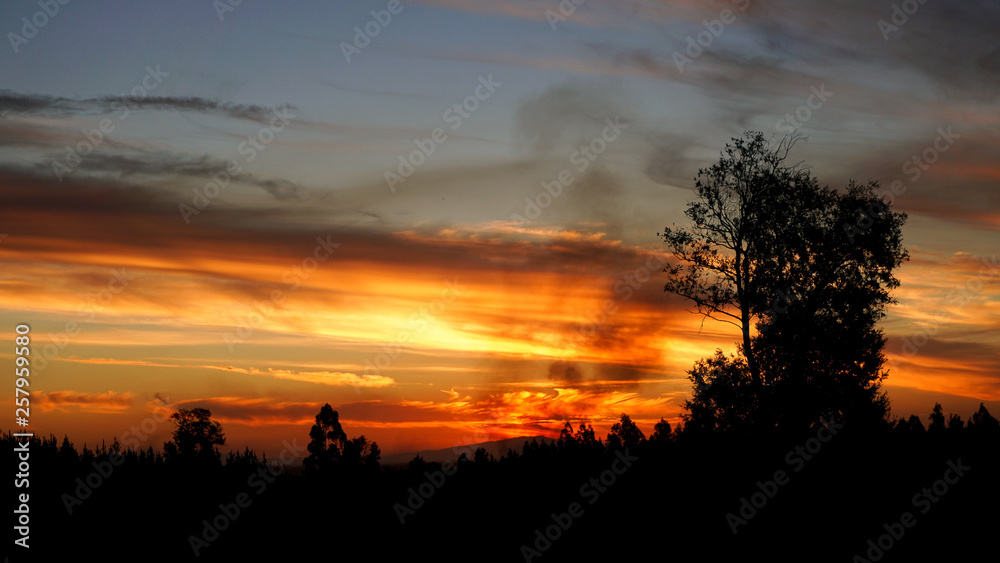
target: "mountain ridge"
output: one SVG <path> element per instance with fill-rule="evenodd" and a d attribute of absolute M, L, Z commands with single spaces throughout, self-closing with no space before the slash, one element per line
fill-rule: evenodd
<path fill-rule="evenodd" d="M 456 461 L 462 453 L 466 453 L 471 460 L 474 451 L 481 447 L 496 458 L 506 454 L 510 448 L 520 453 L 524 443 L 536 440 L 540 443 L 555 442 L 555 439 L 539 435 L 538 436 L 516 437 L 465 445 L 460 445 L 450 448 L 431 450 L 433 449 L 399 453 L 383 456 L 381 460 L 381 465 L 405 465 L 418 455 L 428 462 L 440 463 L 446 461 Z"/>

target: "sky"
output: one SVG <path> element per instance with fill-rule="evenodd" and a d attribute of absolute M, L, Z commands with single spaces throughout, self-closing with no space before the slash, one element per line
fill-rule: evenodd
<path fill-rule="evenodd" d="M 803 135 L 789 159 L 808 165 L 821 184 L 844 190 L 849 181 L 878 181 L 894 209 L 908 214 L 902 238 L 909 254 L 883 323 L 890 374 L 885 382 L 894 416 L 927 415 L 936 401 L 966 419 L 981 403 L 1000 411 L 1000 111 L 1000 6 L 994 2 L 686 0 L 451 0 L 299 2 L 206 0 L 197 2 L 3 2 L 0 14 L 0 330 L 13 343 L 17 324 L 31 327 L 30 428 L 89 445 L 114 438 L 157 450 L 171 435 L 164 409 L 208 407 L 227 433 L 227 447 L 278 453 L 285 441 L 304 444 L 320 406 L 331 403 L 349 436 L 366 435 L 388 454 L 520 436 L 555 435 L 565 422 L 589 422 L 603 435 L 624 411 L 648 434 L 661 417 L 677 423 L 690 389 L 686 371 L 717 348 L 735 352 L 736 328 L 689 313 L 690 304 L 663 291 L 669 253 L 656 233 L 683 224 L 698 170 L 717 162 L 726 143 L 750 129 L 778 139 L 795 130 Z"/>

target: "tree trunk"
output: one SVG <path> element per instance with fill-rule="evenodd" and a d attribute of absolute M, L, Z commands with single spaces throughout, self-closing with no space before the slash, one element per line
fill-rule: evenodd
<path fill-rule="evenodd" d="M 755 391 L 760 389 L 762 384 L 760 371 L 755 358 L 751 347 L 750 330 L 750 318 L 748 310 L 744 309 L 741 313 L 744 353 L 747 361 L 748 369 L 750 370 L 751 378 Z"/>
<path fill-rule="evenodd" d="M 737 298 L 739 303 L 740 311 L 741 328 L 743 337 L 743 350 L 751 376 L 752 385 L 755 393 L 759 391 L 762 385 L 760 371 L 752 351 L 750 333 L 750 321 L 751 317 L 749 300 L 749 296 L 745 286 L 748 282 L 749 276 L 749 266 L 748 261 L 740 245 L 736 248 L 735 265 Z"/>

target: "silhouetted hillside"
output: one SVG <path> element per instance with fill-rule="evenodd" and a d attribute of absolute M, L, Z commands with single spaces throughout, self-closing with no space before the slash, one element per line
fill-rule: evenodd
<path fill-rule="evenodd" d="M 464 451 L 470 458 L 476 450 L 481 448 L 495 458 L 499 458 L 510 450 L 521 451 L 524 443 L 534 441 L 541 443 L 547 443 L 554 442 L 554 439 L 541 436 L 534 436 L 530 437 L 517 437 L 466 445 L 460 445 L 450 448 L 401 453 L 382 457 L 382 464 L 386 466 L 406 465 L 417 455 L 427 462 L 433 462 L 440 463 L 446 461 L 456 461 Z"/>

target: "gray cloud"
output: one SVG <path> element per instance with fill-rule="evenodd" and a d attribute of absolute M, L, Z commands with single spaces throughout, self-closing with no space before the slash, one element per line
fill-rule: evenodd
<path fill-rule="evenodd" d="M 549 365 L 548 372 L 548 378 L 554 382 L 566 384 L 580 384 L 583 380 L 583 374 L 575 364 L 571 362 L 561 361 L 555 361 Z"/>
<path fill-rule="evenodd" d="M 290 105 L 271 107 L 253 104 L 240 104 L 195 97 L 157 96 L 138 97 L 124 96 L 110 96 L 76 99 L 39 94 L 25 94 L 3 89 L 0 93 L 0 113 L 7 112 L 25 114 L 52 115 L 63 115 L 87 113 L 108 113 L 127 109 L 174 110 L 221 115 L 229 118 L 259 122 L 267 122 L 275 110 L 295 108 Z"/>
<path fill-rule="evenodd" d="M 624 91 L 618 86 L 609 82 L 577 79 L 571 79 L 550 87 L 541 93 L 522 102 L 515 113 L 514 122 L 515 137 L 530 148 L 531 153 L 543 157 L 556 146 L 565 142 L 571 143 L 587 141 L 602 129 L 605 119 L 621 116 L 625 120 L 631 113 Z"/>

